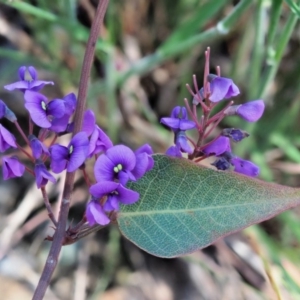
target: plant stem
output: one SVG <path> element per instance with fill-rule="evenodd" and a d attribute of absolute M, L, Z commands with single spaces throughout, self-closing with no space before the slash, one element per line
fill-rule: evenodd
<path fill-rule="evenodd" d="M 30 145 L 29 141 L 27 137 L 19 124 L 18 121 L 15 121 L 14 123 L 20 133 L 27 144 L 28 145 Z"/>
<path fill-rule="evenodd" d="M 34 158 L 24 149 L 23 149 L 22 145 L 21 147 L 18 143 L 16 143 L 19 150 L 25 154 L 32 162 L 34 162 Z"/>
<path fill-rule="evenodd" d="M 69 211 L 70 201 L 75 176 L 75 172 L 67 173 L 63 192 L 58 221 L 57 228 L 54 234 L 52 244 L 40 280 L 33 296 L 33 300 L 39 300 L 43 299 L 58 261 L 58 257 L 60 253 L 65 236 L 66 225 Z M 86 104 L 86 99 L 88 87 L 88 83 L 93 62 L 94 59 L 95 47 L 107 8 L 109 0 L 100 0 L 97 9 L 91 28 L 91 30 L 84 58 L 83 63 L 79 86 L 78 99 L 74 120 L 74 127 L 73 136 L 81 130 L 83 117 Z"/>
<path fill-rule="evenodd" d="M 50 219 L 54 225 L 55 226 L 57 226 L 57 222 L 54 215 L 49 199 L 49 198 L 46 191 L 45 187 L 43 187 L 45 186 L 41 187 L 41 190 L 44 201 L 48 214 L 48 215 Z"/>

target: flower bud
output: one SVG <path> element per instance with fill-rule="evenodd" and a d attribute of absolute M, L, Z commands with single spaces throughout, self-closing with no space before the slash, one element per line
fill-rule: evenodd
<path fill-rule="evenodd" d="M 263 100 L 254 100 L 256 101 L 251 101 L 241 105 L 236 105 L 228 107 L 224 112 L 226 116 L 233 115 L 237 115 L 249 122 L 254 122 L 260 119 L 264 111 L 265 106 Z"/>
<path fill-rule="evenodd" d="M 222 130 L 222 136 L 228 137 L 232 139 L 234 142 L 238 142 L 245 138 L 249 136 L 249 134 L 245 131 L 239 129 L 231 128 L 226 128 Z"/>

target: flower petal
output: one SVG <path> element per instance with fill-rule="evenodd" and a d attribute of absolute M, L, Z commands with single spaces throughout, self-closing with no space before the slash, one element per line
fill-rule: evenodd
<path fill-rule="evenodd" d="M 182 156 L 182 154 L 179 147 L 175 146 L 170 146 L 172 147 L 169 147 L 165 153 L 165 154 L 169 156 L 181 158 Z"/>
<path fill-rule="evenodd" d="M 238 88 L 231 79 L 223 77 L 221 77 L 213 75 L 209 75 L 210 77 L 210 86 L 211 94 L 209 98 L 210 101 L 214 102 L 218 102 L 224 99 L 227 99 L 238 95 L 240 92 Z"/>
<path fill-rule="evenodd" d="M 132 180 L 132 176 L 129 175 L 133 175 L 132 174 L 131 172 L 127 172 L 121 171 L 118 173 L 118 177 L 119 181 L 122 185 L 126 185 L 128 181 L 130 178 L 131 177 Z M 133 182 L 134 181 L 137 179 L 133 178 Z"/>
<path fill-rule="evenodd" d="M 5 152 L 8 148 L 13 147 L 13 148 L 17 148 L 16 142 L 15 141 L 15 137 L 4 127 L 0 124 L 0 152 Z"/>
<path fill-rule="evenodd" d="M 118 211 L 119 209 L 118 196 L 113 194 L 109 195 L 104 205 L 104 210 L 108 212 L 115 210 Z"/>
<path fill-rule="evenodd" d="M 107 150 L 106 155 L 115 165 L 120 164 L 122 165 L 123 169 L 123 170 L 130 171 L 135 167 L 136 161 L 135 155 L 133 151 L 128 147 L 123 145 L 117 145 Z"/>
<path fill-rule="evenodd" d="M 100 182 L 95 184 L 91 186 L 89 190 L 90 194 L 94 196 L 94 197 L 101 198 L 106 195 L 116 190 L 117 188 L 120 184 L 116 182 L 110 181 L 102 181 Z"/>
<path fill-rule="evenodd" d="M 78 132 L 72 139 L 68 147 L 69 151 L 70 150 L 72 146 L 72 151 L 70 156 L 68 165 L 67 170 L 68 172 L 72 172 L 79 168 L 84 162 L 86 159 L 88 155 L 89 145 L 89 141 L 86 133 L 84 132 Z"/>
<path fill-rule="evenodd" d="M 4 180 L 8 180 L 8 179 L 16 177 L 20 177 L 24 174 L 25 170 L 25 166 L 24 165 L 20 163 L 19 159 L 16 157 L 3 157 L 2 159 L 3 163 L 2 167 L 3 177 Z"/>
<path fill-rule="evenodd" d="M 226 151 L 231 152 L 230 143 L 230 141 L 228 137 L 221 136 L 207 146 L 205 146 L 201 151 L 207 155 L 214 155 L 218 156 L 222 154 Z"/>
<path fill-rule="evenodd" d="M 48 102 L 47 98 L 43 95 L 39 93 L 28 90 L 27 90 L 24 95 L 25 103 L 25 108 L 28 110 L 31 117 L 34 123 L 39 126 L 43 128 L 48 128 L 51 126 L 51 122 L 48 120 L 46 112 L 46 106 Z"/>
<path fill-rule="evenodd" d="M 82 131 L 86 132 L 87 136 L 89 137 L 92 133 L 94 130 L 96 125 L 96 121 L 94 113 L 92 110 L 89 109 L 85 111 L 84 116 L 82 127 Z"/>
<path fill-rule="evenodd" d="M 163 117 L 165 118 L 161 118 L 160 123 L 164 124 L 165 125 L 174 130 L 176 130 L 180 128 L 180 122 L 181 120 L 177 118 Z"/>
<path fill-rule="evenodd" d="M 50 115 L 51 115 L 56 118 L 60 118 L 64 116 L 65 112 L 65 104 L 63 100 L 59 99 L 55 99 L 48 103 L 47 108 L 47 114 Z"/>
<path fill-rule="evenodd" d="M 188 120 L 182 120 L 184 119 L 180 120 L 180 122 L 179 129 L 182 130 L 188 130 L 192 129 L 196 127 L 196 123 L 194 121 Z"/>
<path fill-rule="evenodd" d="M 66 169 L 67 164 L 68 160 L 69 151 L 68 148 L 58 144 L 55 144 L 50 148 L 51 162 L 50 166 L 53 172 L 55 173 L 59 173 Z"/>
<path fill-rule="evenodd" d="M 63 117 L 59 118 L 55 118 L 52 120 L 50 129 L 53 131 L 58 133 L 66 131 L 68 124 L 70 116 L 67 114 L 66 113 Z"/>
<path fill-rule="evenodd" d="M 89 224 L 91 226 L 97 223 L 101 225 L 106 225 L 110 223 L 110 219 L 108 218 L 101 205 L 95 201 L 90 201 L 87 206 L 86 211 L 86 217 Z"/>
<path fill-rule="evenodd" d="M 32 66 L 29 66 L 28 69 L 28 71 L 33 81 L 35 81 L 37 78 L 37 73 L 36 69 Z"/>
<path fill-rule="evenodd" d="M 191 154 L 193 153 L 193 150 L 188 143 L 188 140 L 186 136 L 185 131 L 177 131 L 175 135 L 175 143 L 178 148 L 183 152 Z"/>
<path fill-rule="evenodd" d="M 35 166 L 34 170 L 36 178 L 36 183 L 38 188 L 42 188 L 41 187 L 46 185 L 48 181 L 50 181 L 54 183 L 56 182 L 56 180 L 50 173 L 46 168 L 44 164 L 40 161 L 38 161 Z"/>
<path fill-rule="evenodd" d="M 121 185 L 119 185 L 119 186 L 117 189 L 118 195 L 118 199 L 121 203 L 126 204 L 130 204 L 134 203 L 138 200 L 140 196 L 138 192 L 128 189 Z"/>
<path fill-rule="evenodd" d="M 95 163 L 94 170 L 95 177 L 97 181 L 97 182 L 104 181 L 110 181 L 114 180 L 114 177 L 115 175 L 113 170 L 115 165 L 114 164 L 104 153 L 103 155 L 99 156 Z"/>
<path fill-rule="evenodd" d="M 239 106 L 238 107 L 236 111 L 237 114 L 244 119 L 249 122 L 255 122 L 260 119 L 264 111 L 265 107 L 263 100 L 254 100 L 256 101 L 251 101 L 246 103 Z"/>
<path fill-rule="evenodd" d="M 90 157 L 98 153 L 103 152 L 112 147 L 113 147 L 113 144 L 111 140 L 110 139 L 101 128 L 96 125 L 94 130 L 90 138 L 89 151 L 89 157 Z"/>
<path fill-rule="evenodd" d="M 231 159 L 231 162 L 235 167 L 234 171 L 248 176 L 254 177 L 258 176 L 260 171 L 259 167 L 250 161 L 244 160 L 238 157 L 234 157 L 236 158 Z"/>
<path fill-rule="evenodd" d="M 70 117 L 74 112 L 76 107 L 76 97 L 74 93 L 69 93 L 71 94 L 67 94 L 63 99 L 65 103 L 66 110 L 65 111 L 66 114 L 69 114 Z"/>
<path fill-rule="evenodd" d="M 25 79 L 26 66 L 21 66 L 18 71 L 18 73 L 20 80 L 24 81 Z"/>
<path fill-rule="evenodd" d="M 29 83 L 29 89 L 32 91 L 38 91 L 42 89 L 45 85 L 49 84 L 54 85 L 54 82 L 50 81 L 42 81 L 36 80 L 38 81 L 33 81 Z"/>
<path fill-rule="evenodd" d="M 29 86 L 28 82 L 24 81 L 20 81 L 10 84 L 4 86 L 5 89 L 11 91 L 15 90 L 16 89 L 21 90 L 25 90 L 29 88 Z"/>
<path fill-rule="evenodd" d="M 135 149 L 135 153 L 134 151 L 135 155 L 137 155 L 141 153 L 146 153 L 150 155 L 154 153 L 153 152 L 152 148 L 149 144 L 145 144 L 143 145 L 136 150 Z"/>

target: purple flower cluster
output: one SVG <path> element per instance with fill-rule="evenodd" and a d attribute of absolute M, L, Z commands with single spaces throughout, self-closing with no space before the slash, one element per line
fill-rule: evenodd
<path fill-rule="evenodd" d="M 249 102 L 245 104 L 235 105 L 231 101 L 227 106 L 214 116 L 210 116 L 212 109 L 221 101 L 230 99 L 240 94 L 239 89 L 231 79 L 218 76 L 217 75 L 207 74 L 206 80 L 203 88 L 198 90 L 195 82 L 195 93 L 187 86 L 193 96 L 193 109 L 190 108 L 186 98 L 185 102 L 194 121 L 188 120 L 187 112 L 186 108 L 177 106 L 173 110 L 170 118 L 162 118 L 161 123 L 169 127 L 174 133 L 174 145 L 167 150 L 166 154 L 177 157 L 182 157 L 182 153 L 188 153 L 188 158 L 198 161 L 210 156 L 216 156 L 216 160 L 212 165 L 221 170 L 227 170 L 232 169 L 236 172 L 251 176 L 257 176 L 259 173 L 259 168 L 253 163 L 235 156 L 231 151 L 230 143 L 230 139 L 237 143 L 250 135 L 241 129 L 229 128 L 224 129 L 220 135 L 212 141 L 203 145 L 203 141 L 207 138 L 209 133 L 214 129 L 225 116 L 229 116 L 236 115 L 249 122 L 255 122 L 262 116 L 265 106 L 263 100 L 257 100 Z M 199 136 L 196 143 L 186 137 L 186 130 L 197 128 Z M 197 121 L 196 108 L 199 104 L 202 106 L 203 114 L 199 121 Z M 191 148 L 189 141 L 193 144 L 194 149 Z"/>
<path fill-rule="evenodd" d="M 134 152 L 129 148 L 123 145 L 110 146 L 97 160 L 95 164 L 94 172 L 97 183 L 90 187 L 90 192 L 93 196 L 93 200 L 89 202 L 86 213 L 87 219 L 90 225 L 98 224 L 105 225 L 110 221 L 105 212 L 118 211 L 120 203 L 125 204 L 131 204 L 135 202 L 139 199 L 139 194 L 125 187 L 129 180 L 135 181 L 142 177 L 147 171 L 151 170 L 154 164 L 154 159 L 150 156 L 153 152 L 151 147 L 147 144 L 138 149 Z"/>
<path fill-rule="evenodd" d="M 50 100 L 39 91 L 47 84 L 54 84 L 50 81 L 42 81 L 37 79 L 37 73 L 34 67 L 20 67 L 19 72 L 20 81 L 4 86 L 8 91 L 19 90 L 24 94 L 24 105 L 29 114 L 30 124 L 27 136 L 19 125 L 13 112 L 0 99 L 0 118 L 5 117 L 16 125 L 31 151 L 31 154 L 18 145 L 13 134 L 0 124 L 0 151 L 4 152 L 10 148 L 18 148 L 30 158 L 33 166 L 26 166 L 15 156 L 6 156 L 2 158 L 3 166 L 3 176 L 5 180 L 15 177 L 21 177 L 26 170 L 34 175 L 38 189 L 44 187 L 49 181 L 55 184 L 56 180 L 48 169 L 48 165 L 53 173 L 60 173 L 64 171 L 73 172 L 79 169 L 84 170 L 86 160 L 96 158 L 94 172 L 97 183 L 90 187 L 92 199 L 88 204 L 86 210 L 86 218 L 90 225 L 97 223 L 103 225 L 109 224 L 110 220 L 107 213 L 119 210 L 119 204 L 130 204 L 136 202 L 139 198 L 139 194 L 125 186 L 129 180 L 136 181 L 153 167 L 154 162 L 151 156 L 153 152 L 150 146 L 146 144 L 134 152 L 129 148 L 123 145 L 114 145 L 110 139 L 96 123 L 95 114 L 90 110 L 86 110 L 83 120 L 82 130 L 73 136 L 68 145 L 63 145 L 54 142 L 64 134 L 73 133 L 74 125 L 71 119 L 76 109 L 76 97 L 72 92 L 61 99 Z M 37 137 L 33 133 L 34 124 L 40 129 Z M 53 139 L 48 147 L 44 140 L 49 137 Z"/>
<path fill-rule="evenodd" d="M 161 123 L 171 128 L 174 133 L 174 146 L 172 146 L 167 150 L 166 154 L 178 157 L 182 157 L 181 152 L 192 154 L 193 150 L 188 143 L 188 140 L 185 132 L 196 127 L 196 122 L 188 120 L 187 111 L 185 107 L 176 106 L 172 111 L 171 117 L 166 117 L 161 119 Z"/>

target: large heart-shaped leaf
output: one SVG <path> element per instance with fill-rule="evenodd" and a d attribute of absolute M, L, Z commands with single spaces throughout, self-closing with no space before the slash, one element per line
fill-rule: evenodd
<path fill-rule="evenodd" d="M 232 172 L 216 171 L 193 163 L 185 159 L 171 158 L 164 155 L 154 155 L 155 167 L 136 183 L 130 183 L 130 188 L 140 192 L 140 199 L 136 204 L 122 206 L 117 219 L 121 231 L 125 236 L 139 247 L 154 255 L 169 258 L 189 253 L 207 246 L 220 238 L 254 224 L 270 218 L 283 211 L 300 204 L 300 190 L 284 186 L 268 183 Z"/>

